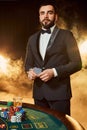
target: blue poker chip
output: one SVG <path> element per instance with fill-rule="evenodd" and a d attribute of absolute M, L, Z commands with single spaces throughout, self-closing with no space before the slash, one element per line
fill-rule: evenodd
<path fill-rule="evenodd" d="M 22 106 L 17 107 L 19 108 L 20 111 L 22 108 Z"/>
<path fill-rule="evenodd" d="M 21 114 L 24 114 L 25 112 L 22 108 L 20 111 Z"/>

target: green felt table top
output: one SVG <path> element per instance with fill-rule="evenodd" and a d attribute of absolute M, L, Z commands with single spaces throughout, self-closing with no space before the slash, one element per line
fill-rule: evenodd
<path fill-rule="evenodd" d="M 11 123 L 9 120 L 2 117 L 0 117 L 0 125 L 4 123 L 6 127 L 6 128 L 2 130 L 67 130 L 68 130 L 66 126 L 57 118 L 50 114 L 48 114 L 39 110 L 37 110 L 29 108 L 23 108 L 26 112 L 26 117 L 28 118 L 20 123 Z M 4 107 L 7 105 L 0 105 L 0 107 Z M 0 129 L 1 130 L 3 129 L 0 128 Z"/>

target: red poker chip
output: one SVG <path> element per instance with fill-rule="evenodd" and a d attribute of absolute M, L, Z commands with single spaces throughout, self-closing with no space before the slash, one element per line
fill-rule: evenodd
<path fill-rule="evenodd" d="M 0 124 L 0 128 L 2 129 L 6 128 L 5 124 Z"/>
<path fill-rule="evenodd" d="M 19 108 L 17 107 L 13 110 L 16 112 L 20 111 L 19 110 Z"/>

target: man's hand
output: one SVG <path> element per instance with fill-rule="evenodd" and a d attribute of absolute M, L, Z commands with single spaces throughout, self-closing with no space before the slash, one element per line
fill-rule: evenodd
<path fill-rule="evenodd" d="M 47 69 L 45 70 L 38 75 L 38 76 L 42 81 L 46 82 L 52 78 L 53 76 L 54 78 L 54 74 L 53 69 Z"/>
<path fill-rule="evenodd" d="M 26 73 L 28 74 L 28 78 L 31 80 L 35 80 L 38 76 L 34 71 L 35 70 L 31 69 Z"/>

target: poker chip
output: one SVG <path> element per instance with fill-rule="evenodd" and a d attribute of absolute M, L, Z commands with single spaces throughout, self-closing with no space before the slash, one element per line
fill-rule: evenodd
<path fill-rule="evenodd" d="M 22 114 L 20 112 L 16 112 L 16 116 L 17 120 L 18 123 L 22 121 Z"/>
<path fill-rule="evenodd" d="M 8 107 L 13 106 L 13 102 L 9 101 L 8 103 L 7 101 L 7 105 Z"/>
<path fill-rule="evenodd" d="M 17 117 L 17 120 L 15 120 L 19 123 L 23 121 L 22 120 L 21 117 Z"/>
<path fill-rule="evenodd" d="M 17 107 L 19 108 L 19 112 L 22 108 L 22 106 Z"/>
<path fill-rule="evenodd" d="M 20 111 L 21 114 L 24 114 L 25 112 L 22 108 Z"/>
<path fill-rule="evenodd" d="M 17 122 L 21 122 L 22 120 L 22 115 L 23 114 L 19 113 L 15 116 L 17 117 Z"/>
<path fill-rule="evenodd" d="M 26 119 L 26 115 L 25 111 L 21 106 L 17 107 L 12 106 L 12 102 L 8 102 L 8 104 L 6 104 L 10 107 L 8 109 L 6 108 L 2 108 L 2 110 L 0 110 L 0 116 L 6 119 L 7 119 L 13 123 L 17 122 L 18 123 L 19 123 L 25 120 Z"/>
<path fill-rule="evenodd" d="M 18 112 L 20 109 L 17 107 L 15 107 L 14 110 L 16 112 Z"/>
<path fill-rule="evenodd" d="M 11 122 L 14 123 L 17 121 L 17 116 L 11 116 Z"/>
<path fill-rule="evenodd" d="M 7 118 L 8 115 L 7 111 L 4 111 L 4 118 Z"/>
<path fill-rule="evenodd" d="M 0 128 L 3 130 L 4 130 L 6 126 L 4 125 L 6 124 L 0 124 Z"/>
<path fill-rule="evenodd" d="M 3 111 L 0 113 L 1 117 L 4 117 L 4 112 Z"/>
<path fill-rule="evenodd" d="M 22 115 L 19 111 L 18 113 L 16 113 L 17 118 L 18 117 L 22 117 Z"/>

